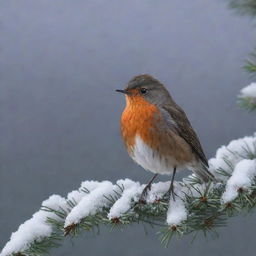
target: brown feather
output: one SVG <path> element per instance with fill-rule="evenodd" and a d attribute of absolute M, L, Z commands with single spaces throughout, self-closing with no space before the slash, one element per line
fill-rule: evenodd
<path fill-rule="evenodd" d="M 192 150 L 203 163 L 208 167 L 208 162 L 204 153 L 201 145 L 198 138 L 189 121 L 184 111 L 173 101 L 172 104 L 167 104 L 163 106 L 163 109 L 169 113 L 171 120 L 176 120 L 174 121 L 175 125 L 173 127 L 179 136 L 183 138 L 190 146 Z"/>

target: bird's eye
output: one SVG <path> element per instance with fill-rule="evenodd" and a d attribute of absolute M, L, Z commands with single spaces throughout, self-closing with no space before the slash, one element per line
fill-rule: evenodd
<path fill-rule="evenodd" d="M 148 90 L 145 88 L 141 88 L 140 90 L 141 94 L 146 94 Z"/>

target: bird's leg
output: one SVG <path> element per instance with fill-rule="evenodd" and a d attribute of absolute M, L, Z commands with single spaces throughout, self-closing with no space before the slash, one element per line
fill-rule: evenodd
<path fill-rule="evenodd" d="M 173 172 L 170 186 L 167 192 L 164 196 L 168 196 L 170 199 L 170 196 L 172 196 L 174 201 L 175 201 L 175 195 L 176 195 L 174 191 L 174 179 L 176 172 L 176 165 L 173 170 Z"/>
<path fill-rule="evenodd" d="M 151 188 L 152 183 L 157 176 L 159 174 L 155 174 L 153 177 L 145 187 L 143 190 L 139 200 L 140 203 L 144 203 L 145 202 L 145 198 L 147 194 L 147 193 Z"/>

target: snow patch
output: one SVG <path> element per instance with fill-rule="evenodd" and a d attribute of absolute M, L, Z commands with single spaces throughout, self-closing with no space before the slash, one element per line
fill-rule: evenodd
<path fill-rule="evenodd" d="M 256 175 L 256 160 L 252 160 L 247 159 L 240 161 L 236 166 L 232 175 L 227 182 L 226 189 L 222 196 L 222 200 L 224 204 L 231 201 L 235 199 L 238 195 L 239 194 L 238 189 L 240 188 L 245 189 L 249 188 L 252 184 Z"/>
<path fill-rule="evenodd" d="M 246 136 L 246 137 L 231 141 L 227 146 L 222 146 L 217 150 L 215 158 L 211 158 L 209 161 L 209 166 L 210 166 L 209 170 L 213 173 L 216 178 L 223 180 L 227 179 L 229 177 L 224 177 L 224 176 L 218 173 L 218 170 L 222 169 L 226 171 L 227 173 L 232 174 L 233 170 L 233 169 L 236 165 L 238 163 L 242 160 L 249 157 L 246 155 L 246 151 L 255 152 L 256 150 L 256 136 Z M 231 164 L 233 166 L 230 166 L 230 162 Z"/>
<path fill-rule="evenodd" d="M 249 85 L 245 87 L 241 90 L 241 94 L 240 97 L 245 98 L 256 98 L 256 83 L 254 83 L 256 82 L 252 83 Z"/>
<path fill-rule="evenodd" d="M 71 191 L 73 192 L 68 193 L 67 198 L 69 200 L 77 204 L 78 203 L 82 200 L 82 198 L 87 196 L 90 192 L 97 188 L 101 183 L 102 182 L 94 181 L 84 181 L 83 183 L 82 181 L 80 188 L 77 190 Z"/>
<path fill-rule="evenodd" d="M 132 202 L 135 202 L 139 200 L 139 197 L 142 192 L 143 189 L 139 182 L 135 182 L 128 179 L 124 179 L 126 180 L 121 180 L 117 181 L 117 184 L 122 187 L 123 187 L 123 192 L 121 196 L 113 205 L 110 210 L 108 214 L 108 219 L 118 218 L 120 217 L 128 211 L 130 210 Z"/>
<path fill-rule="evenodd" d="M 181 189 L 179 188 L 177 189 L 175 189 L 175 194 L 176 192 L 177 196 L 175 196 L 175 201 L 171 195 L 171 197 L 169 203 L 169 207 L 167 213 L 167 217 L 166 221 L 168 225 L 178 225 L 183 221 L 187 219 L 188 212 L 185 206 L 185 203 L 182 196 Z"/>
<path fill-rule="evenodd" d="M 51 212 L 48 212 L 41 209 L 32 216 L 32 218 L 21 224 L 16 232 L 12 233 L 10 240 L 5 246 L 2 251 L 0 255 L 5 256 L 11 255 L 15 253 L 23 251 L 29 248 L 30 244 L 34 241 L 40 241 L 44 238 L 50 236 L 52 232 L 52 227 L 46 222 L 48 217 L 56 220 L 60 219 L 58 216 Z M 43 207 L 47 207 L 55 210 L 59 210 L 60 208 L 65 209 L 67 207 L 65 199 L 57 195 L 53 195 L 46 200 L 42 204 Z"/>
<path fill-rule="evenodd" d="M 78 223 L 84 218 L 90 215 L 92 215 L 101 210 L 104 206 L 108 206 L 110 202 L 106 197 L 113 196 L 114 194 L 114 190 L 119 188 L 117 186 L 113 186 L 112 182 L 106 181 L 102 181 L 97 187 L 84 197 L 81 200 L 70 212 L 66 218 L 64 227 L 66 227 L 72 224 L 76 224 Z"/>
<path fill-rule="evenodd" d="M 148 190 L 148 194 L 146 199 L 147 203 L 152 203 L 156 200 L 161 199 L 168 190 L 170 186 L 170 182 L 169 181 L 167 182 L 163 182 L 153 183 L 151 186 L 151 188 L 149 192 Z"/>

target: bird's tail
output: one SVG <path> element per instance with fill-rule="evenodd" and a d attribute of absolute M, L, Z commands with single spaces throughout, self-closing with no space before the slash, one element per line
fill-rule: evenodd
<path fill-rule="evenodd" d="M 213 174 L 209 172 L 208 168 L 204 163 L 200 162 L 200 163 L 197 164 L 199 165 L 194 166 L 191 168 L 192 170 L 196 175 L 197 176 L 204 182 L 210 182 L 208 181 L 217 182 L 217 180 Z"/>

